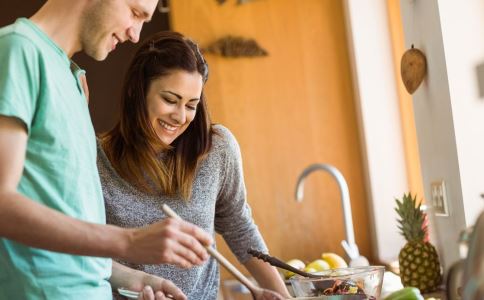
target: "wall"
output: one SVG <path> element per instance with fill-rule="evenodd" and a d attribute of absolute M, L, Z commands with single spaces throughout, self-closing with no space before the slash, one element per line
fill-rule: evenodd
<path fill-rule="evenodd" d="M 453 113 L 462 188 L 464 213 L 467 226 L 474 224 L 479 214 L 484 208 L 484 203 L 480 196 L 484 191 L 484 99 L 480 98 L 476 70 L 477 66 L 484 61 L 484 42 L 481 38 L 484 34 L 484 2 L 479 0 L 465 1 L 465 5 L 459 5 L 453 1 L 443 1 L 439 3 L 439 8 L 444 41 L 444 46 L 450 86 L 451 103 Z"/>
<path fill-rule="evenodd" d="M 344 237 L 339 191 L 333 179 L 327 174 L 322 173 L 311 175 L 306 182 L 305 200 L 297 204 L 294 199 L 295 180 L 304 167 L 315 162 L 327 162 L 339 168 L 348 182 L 352 205 L 356 241 L 362 253 L 371 257 L 371 238 L 362 159 L 348 55 L 342 2 L 331 0 L 307 0 L 303 1 L 277 0 L 254 1 L 238 6 L 231 0 L 220 6 L 215 1 L 171 0 L 172 28 L 192 37 L 203 45 L 228 34 L 254 38 L 270 53 L 268 57 L 229 59 L 211 55 L 206 55 L 210 68 L 210 77 L 206 89 L 214 122 L 225 124 L 233 131 L 241 146 L 249 201 L 253 209 L 254 217 L 266 239 L 272 254 L 287 260 L 296 257 L 308 261 L 318 258 L 323 250 L 343 254 L 340 242 Z M 222 252 L 227 255 L 229 251 L 223 245 Z"/>
<path fill-rule="evenodd" d="M 410 47 L 412 42 L 426 54 L 428 67 L 427 78 L 413 96 L 424 185 L 426 198 L 430 200 L 430 182 L 443 179 L 446 183 L 449 211 L 449 216 L 434 216 L 433 227 L 445 268 L 458 259 L 457 241 L 459 232 L 467 226 L 472 225 L 484 207 L 480 195 L 484 189 L 482 185 L 484 160 L 484 144 L 481 140 L 484 133 L 484 102 L 479 99 L 475 67 L 484 60 L 484 42 L 481 38 L 484 33 L 484 9 L 482 1 L 474 0 L 466 1 L 438 0 L 417 1 L 401 0 L 401 6 L 404 23 L 406 47 Z"/>
<path fill-rule="evenodd" d="M 380 261 L 388 263 L 397 259 L 400 250 L 405 243 L 399 233 L 397 220 L 398 216 L 394 210 L 395 204 L 395 198 L 400 198 L 404 193 L 409 191 L 409 182 L 413 182 L 412 191 L 418 193 L 420 177 L 415 176 L 415 169 L 418 169 L 418 161 L 414 160 L 415 143 L 412 139 L 411 128 L 402 125 L 402 106 L 400 102 L 396 77 L 387 3 L 383 0 L 362 1 L 358 0 L 345 0 L 345 4 L 347 28 L 351 51 L 351 58 L 354 81 L 354 89 L 357 101 L 359 125 L 365 162 L 369 204 L 373 225 L 374 256 Z M 407 144 L 404 138 L 403 132 L 407 133 Z"/>

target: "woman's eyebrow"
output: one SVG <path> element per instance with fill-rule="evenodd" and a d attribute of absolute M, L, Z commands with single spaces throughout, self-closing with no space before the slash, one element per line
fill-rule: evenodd
<path fill-rule="evenodd" d="M 180 101 L 182 98 L 182 96 L 181 96 L 176 93 L 169 91 L 162 91 L 162 92 L 171 94 L 178 98 Z M 192 98 L 194 99 L 190 99 L 189 102 L 198 101 L 201 99 L 199 98 Z"/>
<path fill-rule="evenodd" d="M 171 94 L 175 96 L 179 99 L 181 100 L 183 98 L 181 96 L 173 92 L 169 91 L 162 91 L 162 92 Z"/>

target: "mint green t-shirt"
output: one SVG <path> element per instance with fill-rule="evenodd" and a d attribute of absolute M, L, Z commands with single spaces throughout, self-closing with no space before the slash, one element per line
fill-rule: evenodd
<path fill-rule="evenodd" d="M 72 217 L 94 223 L 105 224 L 105 213 L 100 182 L 96 164 L 96 142 L 86 100 L 79 77 L 83 73 L 54 42 L 33 23 L 27 19 L 18 19 L 15 23 L 0 29 L 0 115 L 18 118 L 24 123 L 28 131 L 28 141 L 24 168 L 18 188 L 19 192 L 33 200 Z M 0 299 L 112 299 L 111 290 L 108 280 L 111 274 L 111 259 L 69 255 L 28 247 L 4 238 L 0 238 Z"/>

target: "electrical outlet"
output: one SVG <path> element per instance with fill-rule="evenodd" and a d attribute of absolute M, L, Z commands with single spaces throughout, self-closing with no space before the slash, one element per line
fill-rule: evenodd
<path fill-rule="evenodd" d="M 441 181 L 436 181 L 431 183 L 431 204 L 435 215 L 438 216 L 449 216 L 448 208 L 446 191 L 445 187 L 445 183 L 442 179 Z"/>

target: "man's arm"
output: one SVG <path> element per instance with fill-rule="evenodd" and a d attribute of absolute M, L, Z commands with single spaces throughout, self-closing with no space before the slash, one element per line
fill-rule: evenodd
<path fill-rule="evenodd" d="M 23 170 L 28 136 L 24 124 L 16 118 L 0 116 L 0 237 L 11 239 L 29 246 L 59 252 L 81 255 L 118 258 L 136 263 L 169 263 L 184 267 L 189 267 L 203 263 L 209 257 L 203 245 L 212 243 L 211 237 L 199 228 L 189 223 L 168 218 L 164 220 L 147 227 L 134 229 L 123 229 L 115 226 L 95 224 L 81 221 L 67 216 L 59 212 L 33 201 L 17 192 L 17 188 Z"/>
<path fill-rule="evenodd" d="M 259 284 L 263 288 L 274 291 L 278 293 L 285 298 L 292 298 L 289 293 L 280 275 L 276 269 L 263 261 L 256 258 L 250 258 L 244 265 L 251 274 Z"/>
<path fill-rule="evenodd" d="M 29 199 L 17 192 L 17 188 L 23 169 L 26 150 L 27 136 L 25 127 L 18 119 L 7 117 L 0 117 L 0 236 L 34 247 L 61 252 L 102 256 L 107 257 L 117 253 L 122 253 L 124 249 L 121 241 L 127 237 L 123 237 L 126 233 L 114 227 L 102 227 L 80 221 L 66 216 L 56 211 Z M 99 245 L 92 242 L 98 241 Z"/>

